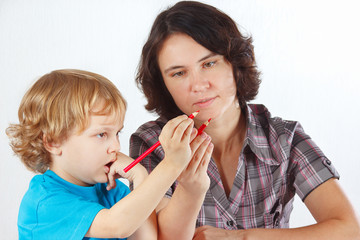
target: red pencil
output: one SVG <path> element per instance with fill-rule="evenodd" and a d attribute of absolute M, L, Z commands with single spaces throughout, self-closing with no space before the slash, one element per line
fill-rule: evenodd
<path fill-rule="evenodd" d="M 210 118 L 200 126 L 198 130 L 197 136 L 201 134 L 203 131 L 209 124 L 211 120 L 211 118 Z"/>
<path fill-rule="evenodd" d="M 157 142 L 141 155 L 130 164 L 128 166 L 124 168 L 124 172 L 126 173 L 127 172 L 134 166 L 138 163 L 144 158 L 157 148 L 159 145 L 160 147 L 160 143 L 158 140 Z M 193 119 L 199 112 L 200 111 L 197 111 L 189 115 L 189 118 Z"/>

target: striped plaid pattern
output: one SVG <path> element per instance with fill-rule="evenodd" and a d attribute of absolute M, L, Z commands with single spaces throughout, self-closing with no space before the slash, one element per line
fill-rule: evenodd
<path fill-rule="evenodd" d="M 208 225 L 225 229 L 276 228 L 288 228 L 295 192 L 303 201 L 311 191 L 324 182 L 331 178 L 340 178 L 332 163 L 331 163 L 308 135 L 304 131 L 299 123 L 294 121 L 287 121 L 277 117 L 272 117 L 264 105 L 249 104 L 245 112 L 247 117 L 247 134 L 241 154 L 238 159 L 238 164 L 236 176 L 229 197 L 226 196 L 217 167 L 213 159 L 209 162 L 208 172 L 211 182 L 210 187 L 206 194 L 205 199 L 198 216 L 197 226 Z M 166 120 L 161 118 L 144 124 L 131 136 L 130 145 L 130 156 L 135 159 L 156 142 Z M 150 173 L 165 155 L 161 146 L 141 162 Z M 170 198 L 177 187 L 175 182 L 165 195 Z"/>

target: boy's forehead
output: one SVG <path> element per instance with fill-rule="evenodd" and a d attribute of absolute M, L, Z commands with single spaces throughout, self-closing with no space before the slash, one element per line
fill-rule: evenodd
<path fill-rule="evenodd" d="M 114 114 L 90 114 L 90 124 L 100 125 L 104 125 L 105 126 L 107 125 L 112 126 L 110 125 L 119 126 L 123 127 L 124 114 L 118 113 L 119 114 L 112 113 Z"/>

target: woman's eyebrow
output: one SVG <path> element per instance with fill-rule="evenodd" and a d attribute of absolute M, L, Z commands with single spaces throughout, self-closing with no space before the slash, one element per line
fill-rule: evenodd
<path fill-rule="evenodd" d="M 171 71 L 175 69 L 182 68 L 185 66 L 178 65 L 176 66 L 172 66 L 164 70 L 165 75 L 166 74 Z"/>
<path fill-rule="evenodd" d="M 211 57 L 218 55 L 218 54 L 212 52 L 202 58 L 198 60 L 198 63 L 203 61 Z"/>
<path fill-rule="evenodd" d="M 207 55 L 203 57 L 197 61 L 199 63 L 211 57 L 218 55 L 218 54 L 212 52 Z M 164 71 L 165 75 L 166 74 L 170 71 L 174 70 L 175 69 L 182 68 L 185 66 L 179 65 L 175 65 L 177 66 L 172 66 L 168 68 L 165 70 Z"/>

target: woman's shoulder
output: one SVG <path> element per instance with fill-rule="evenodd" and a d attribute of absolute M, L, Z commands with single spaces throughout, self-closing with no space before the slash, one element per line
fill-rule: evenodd
<path fill-rule="evenodd" d="M 141 125 L 133 134 L 133 135 L 138 136 L 142 138 L 148 136 L 149 134 L 152 135 L 159 135 L 162 129 L 166 123 L 168 121 L 164 118 L 160 117 L 158 119 L 151 121 L 149 121 Z"/>
<path fill-rule="evenodd" d="M 130 157 L 134 158 L 134 159 L 141 155 L 141 154 L 151 146 L 152 146 L 158 142 L 161 131 L 165 124 L 166 124 L 167 120 L 163 118 L 159 118 L 155 120 L 147 122 L 143 124 L 131 135 L 130 140 L 130 148 L 129 153 Z M 162 149 L 163 148 L 159 147 L 155 149 L 153 153 L 159 156 L 160 159 L 162 159 L 164 154 Z"/>
<path fill-rule="evenodd" d="M 249 104 L 248 107 L 248 117 L 250 122 L 264 129 L 272 129 L 279 133 L 289 132 L 293 132 L 296 128 L 300 126 L 300 124 L 298 121 L 282 119 L 284 118 L 277 116 L 273 116 L 265 105 L 259 104 Z"/>

